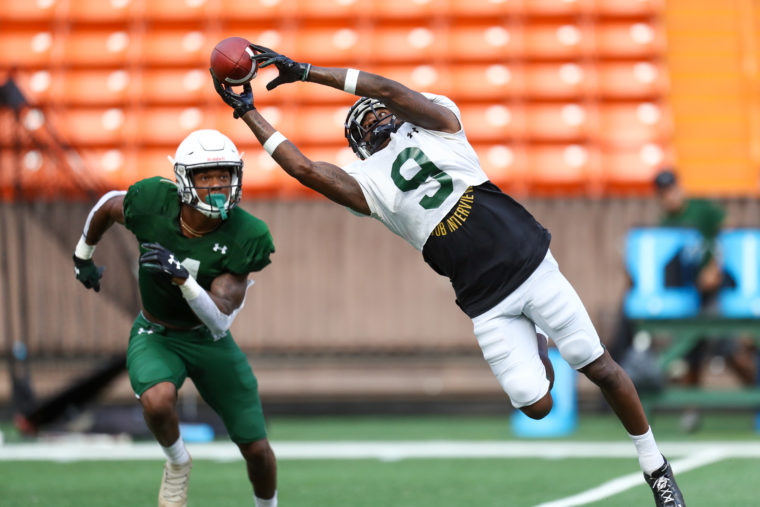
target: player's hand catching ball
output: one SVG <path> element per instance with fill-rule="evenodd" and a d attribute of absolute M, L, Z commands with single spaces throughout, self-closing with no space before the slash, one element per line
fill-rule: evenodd
<path fill-rule="evenodd" d="M 242 93 L 238 94 L 233 91 L 230 85 L 221 83 L 216 77 L 211 69 L 210 70 L 215 89 L 225 103 L 233 108 L 233 117 L 236 119 L 240 118 L 248 112 L 254 109 L 252 88 L 249 82 L 244 83 Z"/>
<path fill-rule="evenodd" d="M 92 289 L 99 293 L 100 290 L 100 279 L 102 278 L 105 267 L 103 266 L 97 267 L 92 259 L 82 259 L 74 255 L 73 259 L 75 267 L 75 277 L 88 289 Z"/>
<path fill-rule="evenodd" d="M 261 69 L 274 63 L 280 74 L 266 85 L 267 90 L 271 90 L 282 84 L 298 81 L 305 81 L 308 77 L 311 68 L 311 64 L 302 63 L 296 62 L 284 55 L 275 52 L 267 47 L 251 44 L 250 47 L 257 53 L 252 58 L 258 65 Z"/>
<path fill-rule="evenodd" d="M 158 243 L 144 243 L 140 246 L 147 251 L 141 255 L 139 259 L 140 264 L 147 270 L 155 273 L 162 274 L 174 283 L 178 283 L 177 280 L 181 281 L 185 280 L 190 276 L 187 270 L 174 255 L 173 253 Z"/>

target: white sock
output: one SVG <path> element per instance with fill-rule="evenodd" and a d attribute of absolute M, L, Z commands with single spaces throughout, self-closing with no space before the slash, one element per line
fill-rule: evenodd
<path fill-rule="evenodd" d="M 629 434 L 636 448 L 641 469 L 649 475 L 664 464 L 664 458 L 658 448 L 650 427 L 647 432 L 641 435 L 634 436 Z"/>
<path fill-rule="evenodd" d="M 254 495 L 255 505 L 257 507 L 277 507 L 278 503 L 277 491 L 275 490 L 274 496 L 269 499 L 262 499 Z"/>
<path fill-rule="evenodd" d="M 186 448 L 181 435 L 175 443 L 168 447 L 160 446 L 167 457 L 170 464 L 185 464 L 190 460 L 190 456 Z"/>

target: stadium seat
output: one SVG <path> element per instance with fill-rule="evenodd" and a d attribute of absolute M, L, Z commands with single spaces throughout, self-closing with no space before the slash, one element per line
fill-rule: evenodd
<path fill-rule="evenodd" d="M 441 2 L 437 2 L 432 0 L 382 0 L 380 1 L 364 2 L 358 1 L 359 5 L 364 5 L 373 19 L 379 19 L 388 18 L 406 21 L 410 19 L 430 19 L 441 13 Z"/>
<path fill-rule="evenodd" d="M 499 101 L 512 97 L 519 97 L 528 91 L 524 78 L 525 71 L 524 66 L 498 63 L 467 64 L 463 63 L 449 66 L 448 71 L 441 73 L 441 77 L 436 80 L 434 86 L 428 86 L 437 93 L 447 94 L 457 102 L 462 100 L 485 101 Z"/>
<path fill-rule="evenodd" d="M 213 87 L 211 79 L 207 70 L 202 68 L 163 69 L 159 68 L 146 68 L 134 78 L 135 94 L 143 105 L 170 105 L 175 104 L 200 105 L 209 102 L 216 104 L 221 102 Z"/>
<path fill-rule="evenodd" d="M 62 57 L 68 66 L 73 66 L 90 68 L 99 67 L 115 67 L 122 68 L 130 62 L 130 55 L 138 54 L 134 32 L 127 31 L 126 27 L 113 29 L 91 28 L 69 32 L 62 40 L 61 45 L 63 53 Z"/>
<path fill-rule="evenodd" d="M 52 100 L 67 106 L 97 106 L 126 104 L 135 91 L 137 83 L 135 74 L 121 69 L 87 70 L 65 70 L 49 92 Z"/>
<path fill-rule="evenodd" d="M 522 13 L 523 8 L 520 2 L 516 0 L 498 1 L 448 0 L 448 14 L 451 19 L 464 19 L 472 17 L 483 18 L 497 18 L 500 16 Z"/>
<path fill-rule="evenodd" d="M 599 159 L 596 150 L 591 146 L 580 144 L 563 144 L 528 145 L 526 155 L 527 171 L 525 177 L 531 191 L 535 193 L 546 194 L 563 194 L 570 193 L 574 194 L 584 192 L 595 185 L 597 180 Z"/>
<path fill-rule="evenodd" d="M 452 22 L 442 46 L 438 45 L 430 49 L 433 57 L 438 59 L 444 56 L 450 61 L 466 63 L 485 63 L 504 62 L 511 58 L 523 57 L 523 45 L 522 26 L 518 24 L 505 25 L 498 20 L 494 20 L 487 23 L 461 22 Z M 446 53 L 442 53 L 444 47 Z"/>
<path fill-rule="evenodd" d="M 29 103 L 35 105 L 46 104 L 50 104 L 54 97 L 60 95 L 60 90 L 54 84 L 62 82 L 64 72 L 57 69 L 25 69 L 14 73 L 13 79 Z M 0 82 L 4 82 L 4 78 L 0 77 Z"/>
<path fill-rule="evenodd" d="M 524 66 L 525 94 L 532 98 L 543 99 L 574 99 L 579 100 L 592 93 L 593 75 L 589 66 L 571 62 L 559 62 L 557 63 L 532 63 Z"/>
<path fill-rule="evenodd" d="M 272 21 L 279 21 L 285 19 L 294 19 L 300 15 L 300 9 L 301 5 L 299 0 L 282 0 L 276 1 L 254 0 L 219 0 L 219 14 L 224 19 L 228 19 L 232 21 L 242 21 L 246 23 L 256 23 L 271 24 Z"/>
<path fill-rule="evenodd" d="M 149 0 L 144 3 L 140 17 L 145 20 L 153 22 L 166 21 L 174 23 L 178 21 L 196 21 L 208 19 L 212 19 L 219 15 L 219 2 L 215 0 L 202 0 L 198 1 L 178 0 Z"/>
<path fill-rule="evenodd" d="M 530 16 L 562 17 L 577 16 L 593 9 L 593 0 L 522 0 L 522 12 Z"/>
<path fill-rule="evenodd" d="M 193 106 L 186 107 L 149 107 L 139 108 L 133 111 L 137 129 L 134 135 L 134 142 L 141 146 L 153 146 L 158 145 L 176 147 L 190 132 L 203 128 L 208 128 L 209 114 L 204 109 Z"/>
<path fill-rule="evenodd" d="M 70 108 L 58 111 L 50 115 L 50 120 L 57 131 L 70 143 L 75 146 L 88 147 L 108 145 L 109 146 L 120 145 L 128 140 L 128 135 L 134 131 L 134 116 L 129 114 L 127 110 L 120 108 Z"/>
<path fill-rule="evenodd" d="M 606 145 L 626 147 L 638 145 L 647 142 L 660 142 L 669 140 L 672 130 L 672 121 L 669 111 L 663 109 L 663 105 L 659 103 L 642 102 L 638 103 L 621 103 L 603 103 L 598 108 L 598 121 L 594 135 L 594 139 Z"/>
<path fill-rule="evenodd" d="M 456 93 L 453 89 L 452 80 L 456 80 L 460 79 L 460 69 L 445 65 L 417 64 L 405 64 L 403 65 L 383 65 L 373 66 L 366 69 L 372 72 L 376 73 L 397 81 L 416 90 L 450 96 Z"/>
<path fill-rule="evenodd" d="M 137 44 L 142 65 L 154 66 L 163 68 L 170 67 L 195 67 L 201 69 L 208 68 L 210 55 L 215 45 L 223 38 L 216 31 L 209 31 L 202 26 L 183 29 L 174 28 L 152 27 L 138 38 Z"/>
<path fill-rule="evenodd" d="M 55 56 L 62 39 L 60 35 L 47 28 L 32 29 L 28 28 L 17 28 L 9 29 L 4 27 L 0 42 L 0 68 L 49 68 L 53 65 Z"/>
<path fill-rule="evenodd" d="M 333 106 L 324 106 L 312 105 L 292 107 L 286 110 L 284 119 L 287 126 L 287 136 L 293 140 L 296 144 L 345 146 L 344 125 L 347 109 L 343 105 Z"/>
<path fill-rule="evenodd" d="M 470 142 L 474 144 L 482 143 L 483 144 L 502 143 L 510 141 L 524 132 L 525 113 L 522 107 L 505 104 L 466 104 L 460 104 L 461 117 L 464 129 Z"/>
<path fill-rule="evenodd" d="M 545 23 L 534 23 L 526 25 L 524 33 L 524 57 L 531 59 L 576 60 L 592 54 L 593 49 L 592 38 L 586 27 L 570 22 L 550 22 Z"/>
<path fill-rule="evenodd" d="M 134 1 L 82 0 L 60 2 L 66 6 L 61 8 L 65 11 L 65 16 L 68 21 L 81 22 L 113 23 L 118 22 L 127 22 L 136 17 L 140 12 L 140 6 L 138 2 Z M 161 0 L 151 0 L 145 4 L 154 3 Z"/>
<path fill-rule="evenodd" d="M 642 17 L 647 16 L 656 16 L 664 13 L 664 6 L 665 0 L 638 0 L 634 1 L 628 0 L 594 0 L 594 10 L 598 15 L 607 16 L 631 17 L 636 16 Z"/>
<path fill-rule="evenodd" d="M 366 56 L 376 62 L 381 63 L 393 63 L 410 62 L 431 63 L 440 58 L 441 48 L 445 47 L 446 41 L 446 33 L 442 30 L 435 28 L 430 24 L 422 23 L 416 26 L 380 25 L 370 32 L 369 52 Z M 368 47 L 362 43 L 362 51 Z"/>
<path fill-rule="evenodd" d="M 473 146 L 478 156 L 481 166 L 492 182 L 504 190 L 513 193 L 525 193 L 525 185 L 526 173 L 529 169 L 527 160 L 526 151 L 520 143 L 498 143 L 496 144 L 477 144 Z"/>
<path fill-rule="evenodd" d="M 631 319 L 652 318 L 685 318 L 697 316 L 699 310 L 699 296 L 695 286 L 667 287 L 665 282 L 666 266 L 685 249 L 696 244 L 700 238 L 699 231 L 692 229 L 668 228 L 634 228 L 629 231 L 626 238 L 624 257 L 626 268 L 632 281 L 632 286 L 624 297 L 624 314 Z"/>
<path fill-rule="evenodd" d="M 637 146 L 622 148 L 606 148 L 602 150 L 602 179 L 607 193 L 614 194 L 630 194 L 649 195 L 652 191 L 652 183 L 657 172 L 661 167 L 673 164 L 675 160 L 673 149 L 668 144 L 650 143 L 643 143 Z"/>
<path fill-rule="evenodd" d="M 589 132 L 590 114 L 584 105 L 576 103 L 539 103 L 533 104 L 526 108 L 526 134 L 531 140 L 548 141 L 583 141 L 587 139 Z"/>
<path fill-rule="evenodd" d="M 47 23 L 52 22 L 59 16 L 61 16 L 61 7 L 62 3 L 58 2 L 8 1 L 0 2 L 0 20 L 7 22 L 22 22 Z"/>
<path fill-rule="evenodd" d="M 318 1 L 308 0 L 295 0 L 296 10 L 294 14 L 303 19 L 309 19 L 309 20 L 326 18 L 333 19 L 346 19 L 356 22 L 361 15 L 371 16 L 376 9 L 371 2 L 352 1 L 342 0 L 322 0 Z"/>
<path fill-rule="evenodd" d="M 662 27 L 655 23 L 638 21 L 628 22 L 611 21 L 596 24 L 595 35 L 596 44 L 595 51 L 599 58 L 626 58 L 649 59 L 657 58 L 663 54 L 665 41 Z"/>
<path fill-rule="evenodd" d="M 618 62 L 604 62 L 596 65 L 596 71 L 599 99 L 624 99 L 655 100 L 661 97 L 666 93 L 668 80 L 667 69 L 660 63 L 648 61 L 637 61 L 633 62 L 622 61 Z"/>
<path fill-rule="evenodd" d="M 754 229 L 736 229 L 723 231 L 718 238 L 725 269 L 737 286 L 721 289 L 718 298 L 718 302 L 721 315 L 732 318 L 750 318 L 755 319 L 760 316 L 760 230 Z"/>
<path fill-rule="evenodd" d="M 295 43 L 295 48 L 293 52 L 301 61 L 318 62 L 323 65 L 349 65 L 365 57 L 369 50 L 370 44 L 370 33 L 360 30 L 351 23 L 342 25 L 304 25 L 300 27 Z"/>

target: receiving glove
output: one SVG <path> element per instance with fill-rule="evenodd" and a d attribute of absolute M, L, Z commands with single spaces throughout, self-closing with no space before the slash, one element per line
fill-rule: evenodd
<path fill-rule="evenodd" d="M 144 268 L 155 273 L 162 274 L 170 280 L 174 278 L 187 279 L 190 273 L 187 270 L 174 255 L 173 253 L 158 243 L 143 243 L 141 247 L 148 250 L 140 256 L 139 261 Z"/>
<path fill-rule="evenodd" d="M 94 263 L 92 259 L 82 259 L 74 255 L 73 259 L 75 267 L 75 276 L 86 288 L 95 290 L 96 292 L 100 292 L 100 279 L 102 278 L 105 267 L 103 266 L 98 267 Z"/>
<path fill-rule="evenodd" d="M 215 89 L 224 102 L 233 108 L 233 116 L 236 120 L 241 117 L 246 113 L 254 109 L 252 88 L 249 82 L 243 84 L 243 90 L 240 94 L 233 92 L 231 86 L 227 84 L 222 84 L 210 70 Z"/>
<path fill-rule="evenodd" d="M 267 90 L 271 90 L 282 84 L 298 81 L 305 81 L 308 77 L 311 68 L 311 64 L 301 63 L 296 62 L 288 57 L 263 46 L 252 44 L 249 45 L 257 54 L 253 55 L 253 60 L 259 63 L 259 67 L 264 68 L 274 63 L 279 72 L 278 76 L 266 85 Z"/>

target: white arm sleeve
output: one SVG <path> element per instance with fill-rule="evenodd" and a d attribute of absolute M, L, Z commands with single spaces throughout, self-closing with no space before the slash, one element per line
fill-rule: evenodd
<path fill-rule="evenodd" d="M 95 205 L 91 210 L 88 215 L 85 223 L 83 232 L 83 236 L 87 235 L 90 225 L 92 219 L 95 213 L 108 201 L 112 198 L 118 196 L 122 196 L 126 195 L 127 191 L 109 191 L 101 197 Z"/>
<path fill-rule="evenodd" d="M 220 339 L 225 336 L 227 331 L 238 314 L 245 304 L 245 296 L 241 305 L 228 315 L 223 313 L 212 300 L 207 291 L 202 288 L 192 276 L 189 276 L 180 288 L 183 296 L 196 315 L 209 329 L 215 341 Z M 246 291 L 255 281 L 249 280 L 247 284 Z"/>

